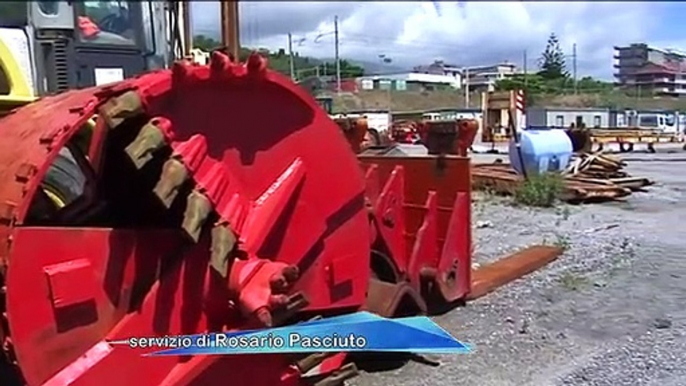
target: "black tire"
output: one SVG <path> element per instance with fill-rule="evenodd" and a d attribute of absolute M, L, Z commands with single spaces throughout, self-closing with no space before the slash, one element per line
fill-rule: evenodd
<path fill-rule="evenodd" d="M 48 170 L 42 183 L 42 187 L 58 197 L 66 205 L 72 202 L 83 194 L 84 189 L 86 182 L 86 178 L 71 151 L 65 147 L 60 152 L 58 156 Z"/>

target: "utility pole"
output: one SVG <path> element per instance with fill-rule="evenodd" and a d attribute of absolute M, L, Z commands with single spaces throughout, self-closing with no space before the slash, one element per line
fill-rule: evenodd
<path fill-rule="evenodd" d="M 572 53 L 573 59 L 573 74 L 574 88 L 574 92 L 575 96 L 578 92 L 577 81 L 577 46 L 575 42 L 573 45 L 573 55 Z"/>
<path fill-rule="evenodd" d="M 466 66 L 465 68 L 464 77 L 464 85 L 465 91 L 464 89 L 465 107 L 467 109 L 469 109 L 470 101 L 469 79 L 469 70 Z"/>
<path fill-rule="evenodd" d="M 526 48 L 523 52 L 523 61 L 524 83 L 525 93 L 528 87 L 528 63 L 527 52 Z"/>
<path fill-rule="evenodd" d="M 337 81 L 336 90 L 339 94 L 341 90 L 341 76 L 340 69 L 339 46 L 339 41 L 338 20 L 338 16 L 335 16 L 334 23 L 335 45 L 335 51 L 336 73 L 336 83 Z"/>
<path fill-rule="evenodd" d="M 295 81 L 295 72 L 294 61 L 292 45 L 292 34 L 288 32 L 288 42 L 289 58 L 290 72 L 290 76 L 293 81 Z"/>

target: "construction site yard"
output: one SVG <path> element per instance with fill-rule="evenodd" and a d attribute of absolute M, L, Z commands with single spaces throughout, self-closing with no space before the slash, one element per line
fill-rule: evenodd
<path fill-rule="evenodd" d="M 445 90 L 425 91 L 397 91 L 377 90 L 363 90 L 356 93 L 350 93 L 332 94 L 335 113 L 369 110 L 385 110 L 391 108 L 394 112 L 403 111 L 450 109 L 467 107 L 478 109 L 482 108 L 481 93 L 472 93 L 467 104 L 463 93 Z M 683 101 L 666 98 L 643 98 L 629 97 L 620 93 L 609 92 L 605 94 L 559 95 L 540 95 L 536 97 L 534 105 L 546 106 L 551 107 L 556 106 L 582 108 L 587 107 L 602 107 L 616 106 L 621 108 L 642 109 L 685 109 L 686 105 Z"/>
<path fill-rule="evenodd" d="M 633 153 L 622 156 L 630 173 L 653 179 L 656 184 L 619 202 L 579 205 L 561 204 L 547 210 L 515 206 L 510 198 L 475 193 L 472 209 L 474 232 L 475 264 L 487 262 L 533 244 L 542 243 L 564 247 L 565 253 L 550 265 L 491 294 L 432 319 L 472 349 L 468 354 L 435 357 L 439 366 L 414 361 L 383 371 L 367 370 L 349 383 L 357 386 L 400 385 L 480 385 L 537 385 L 686 385 L 686 247 L 686 153 L 660 148 L 657 154 Z M 474 155 L 473 162 L 492 162 L 493 155 Z"/>

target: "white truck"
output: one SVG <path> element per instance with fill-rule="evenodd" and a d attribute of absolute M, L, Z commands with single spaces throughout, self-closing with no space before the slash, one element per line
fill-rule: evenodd
<path fill-rule="evenodd" d="M 637 126 L 642 129 L 646 129 L 657 130 L 664 133 L 670 133 L 677 134 L 679 130 L 676 114 L 670 113 L 639 113 L 637 119 Z"/>

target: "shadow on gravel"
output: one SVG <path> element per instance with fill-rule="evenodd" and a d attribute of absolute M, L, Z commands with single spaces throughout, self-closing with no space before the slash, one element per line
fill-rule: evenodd
<path fill-rule="evenodd" d="M 351 354 L 350 358 L 360 370 L 372 373 L 377 372 L 381 372 L 398 369 L 402 367 L 412 359 L 412 355 L 405 353 L 393 353 L 371 352 L 366 353 L 359 353 Z"/>
<path fill-rule="evenodd" d="M 373 352 L 367 352 L 365 353 L 354 353 L 349 356 L 350 360 L 355 363 L 359 369 L 369 373 L 381 372 L 399 369 L 411 361 L 432 366 L 439 366 L 440 363 L 422 355 L 411 353 L 395 353 Z M 428 309 L 428 316 L 441 316 L 455 309 L 466 305 L 466 301 L 462 299 L 455 302 L 447 304 L 442 304 L 442 302 L 430 302 L 438 305 Z"/>
<path fill-rule="evenodd" d="M 459 307 L 463 307 L 466 305 L 466 301 L 463 298 L 454 302 L 445 304 L 441 302 L 433 302 L 428 311 L 429 316 L 440 316 L 445 314 Z"/>
<path fill-rule="evenodd" d="M 369 353 L 359 353 L 351 354 L 351 359 L 359 369 L 369 373 L 382 372 L 399 369 L 411 361 L 435 367 L 439 366 L 440 363 L 422 355 L 409 353 L 381 353 L 371 352 Z"/>

